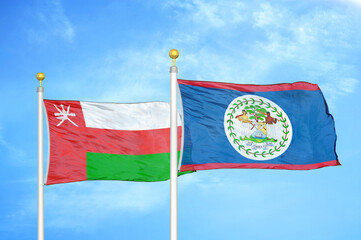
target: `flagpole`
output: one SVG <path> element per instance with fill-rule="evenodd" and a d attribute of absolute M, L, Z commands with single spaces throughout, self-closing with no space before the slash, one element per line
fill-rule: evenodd
<path fill-rule="evenodd" d="M 43 94 L 44 90 L 42 86 L 41 85 L 43 79 L 44 81 L 45 75 L 41 72 L 39 72 L 36 77 L 40 81 L 40 85 L 37 89 L 38 97 L 38 240 L 44 240 L 44 198 L 43 167 L 44 160 L 43 149 L 43 113 Z"/>
<path fill-rule="evenodd" d="M 175 65 L 175 59 L 179 56 L 179 52 L 175 49 L 169 51 L 169 55 L 173 60 L 173 66 L 170 67 L 170 78 L 171 84 L 170 82 L 171 87 L 170 88 L 171 92 L 170 97 L 171 97 L 170 102 L 170 240 L 177 240 L 177 235 L 178 237 L 177 230 L 177 177 L 178 173 L 177 160 L 177 77 L 178 69 Z"/>

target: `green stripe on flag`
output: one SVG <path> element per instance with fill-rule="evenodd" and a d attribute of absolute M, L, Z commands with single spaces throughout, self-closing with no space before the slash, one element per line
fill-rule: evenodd
<path fill-rule="evenodd" d="M 122 155 L 102 153 L 97 153 L 87 152 L 87 180 L 113 180 L 136 181 L 141 181 L 148 182 L 169 180 L 170 176 L 170 153 L 164 153 L 144 155 Z M 184 172 L 177 174 L 179 176 L 190 172 Z M 178 160 L 180 153 L 178 150 Z"/>

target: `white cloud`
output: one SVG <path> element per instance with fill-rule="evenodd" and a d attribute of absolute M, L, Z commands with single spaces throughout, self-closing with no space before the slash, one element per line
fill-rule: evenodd
<path fill-rule="evenodd" d="M 166 101 L 168 98 L 168 92 L 164 92 L 164 88 L 169 85 L 169 68 L 163 66 L 171 66 L 171 60 L 168 55 L 169 50 L 162 47 L 157 47 L 139 50 L 134 49 L 114 51 L 108 54 L 94 64 L 97 65 L 96 71 L 89 76 L 95 84 L 94 87 L 95 92 L 101 86 L 102 91 L 95 100 L 109 102 L 132 102 L 155 101 Z M 80 88 L 85 83 L 79 82 Z M 87 91 L 91 96 L 92 91 Z"/>
<path fill-rule="evenodd" d="M 165 5 L 166 8 L 179 8 L 186 11 L 188 16 L 185 21 L 190 18 L 194 23 L 196 23 L 207 27 L 205 28 L 213 27 L 217 28 L 226 26 L 229 24 L 236 24 L 241 23 L 244 19 L 244 4 L 240 2 L 231 1 L 225 0 L 217 1 L 195 0 L 189 0 L 185 1 L 168 1 Z M 181 16 L 183 13 L 178 15 Z"/>
<path fill-rule="evenodd" d="M 8 142 L 8 141 L 4 139 L 2 132 L 2 127 L 0 127 L 0 147 L 3 147 L 8 152 L 8 156 L 19 161 L 22 161 L 25 157 L 26 156 L 25 151 L 24 151 L 16 146 L 19 146 L 16 144 L 12 144 Z"/>
<path fill-rule="evenodd" d="M 361 7 L 361 0 L 332 0 L 330 1 L 334 1 L 342 3 L 350 4 L 354 6 Z"/>
<path fill-rule="evenodd" d="M 337 99 L 340 97 L 346 96 L 355 93 L 360 81 L 356 79 L 352 78 L 344 77 L 343 78 L 329 79 L 331 80 L 320 84 L 320 87 L 325 96 L 327 100 L 328 105 L 333 109 L 336 105 Z"/>
<path fill-rule="evenodd" d="M 353 78 L 343 78 L 338 84 L 340 90 L 344 93 L 351 93 L 355 92 L 357 86 L 359 81 Z"/>
<path fill-rule="evenodd" d="M 282 24 L 283 18 L 282 10 L 281 12 L 280 9 L 276 9 L 272 7 L 269 3 L 262 3 L 260 6 L 261 9 L 254 12 L 253 11 L 254 25 L 257 27 L 265 27 L 270 25 L 275 26 L 279 26 L 277 25 Z"/>
<path fill-rule="evenodd" d="M 33 28 L 29 29 L 28 32 L 30 39 L 37 42 L 46 42 L 51 36 L 55 36 L 59 37 L 68 42 L 73 42 L 75 35 L 75 30 L 73 25 L 68 18 L 65 13 L 62 5 L 60 0 L 52 0 L 43 3 L 39 6 L 39 10 L 36 12 L 36 16 L 40 23 L 37 29 Z"/>
<path fill-rule="evenodd" d="M 294 29 L 294 33 L 297 40 L 300 45 L 303 45 L 308 44 L 315 40 L 315 36 L 313 36 L 313 29 L 309 27 L 301 26 L 299 27 Z"/>

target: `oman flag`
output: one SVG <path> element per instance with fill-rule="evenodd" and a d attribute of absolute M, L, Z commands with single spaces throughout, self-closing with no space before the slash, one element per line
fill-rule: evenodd
<path fill-rule="evenodd" d="M 44 100 L 47 115 L 49 131 L 49 155 L 46 185 L 87 180 L 115 180 L 138 181 L 160 181 L 169 179 L 170 171 L 170 105 L 165 102 L 152 102 L 128 104 L 69 101 Z M 178 122 L 178 154 L 181 146 L 181 122 L 179 117 Z"/>

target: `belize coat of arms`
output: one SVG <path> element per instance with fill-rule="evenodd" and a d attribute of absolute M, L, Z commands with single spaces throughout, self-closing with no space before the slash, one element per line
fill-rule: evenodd
<path fill-rule="evenodd" d="M 263 97 L 252 95 L 243 95 L 233 100 L 229 105 L 225 113 L 224 120 L 224 126 L 225 132 L 230 143 L 236 151 L 246 158 L 260 161 L 273 159 L 281 155 L 286 151 L 290 144 L 292 139 L 292 126 L 289 118 L 282 108 L 272 101 Z"/>

